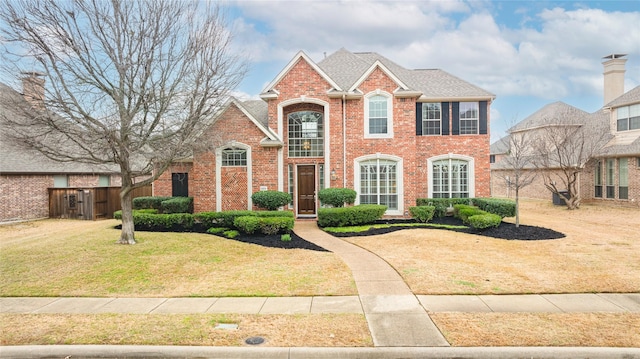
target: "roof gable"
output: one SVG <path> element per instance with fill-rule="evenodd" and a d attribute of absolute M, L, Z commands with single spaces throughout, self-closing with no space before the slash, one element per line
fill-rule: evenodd
<path fill-rule="evenodd" d="M 606 108 L 613 108 L 633 104 L 640 103 L 640 86 L 638 86 L 633 89 L 620 96 L 604 106 Z"/>
<path fill-rule="evenodd" d="M 274 88 L 291 70 L 300 60 L 307 62 L 312 68 L 336 90 L 340 91 L 343 89 L 333 80 L 313 61 L 302 51 L 299 51 L 293 58 L 277 76 L 267 85 L 263 91 L 263 95 L 275 92 Z"/>
<path fill-rule="evenodd" d="M 255 117 L 265 115 L 267 113 L 266 109 L 267 105 L 263 100 L 253 101 L 240 102 L 235 98 L 231 98 L 220 115 L 221 115 L 232 105 L 236 106 L 258 129 L 265 134 L 268 139 L 272 141 L 280 141 L 276 134 L 269 129 L 266 122 L 266 118 Z M 265 105 L 260 107 L 259 102 Z"/>
<path fill-rule="evenodd" d="M 404 90 L 408 90 L 410 88 L 401 80 L 381 62 L 378 60 L 376 60 L 349 89 L 349 92 L 353 92 L 378 68 L 397 84 L 400 88 Z"/>
<path fill-rule="evenodd" d="M 553 125 L 563 125 L 567 126 L 584 124 L 590 116 L 590 114 L 584 111 L 560 101 L 546 105 L 514 126 L 509 129 L 509 132 L 515 132 L 533 129 Z"/>

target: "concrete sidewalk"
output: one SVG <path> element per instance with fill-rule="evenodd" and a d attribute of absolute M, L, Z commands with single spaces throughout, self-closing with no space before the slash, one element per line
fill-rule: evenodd
<path fill-rule="evenodd" d="M 313 297 L 232 297 L 210 298 L 93 298 L 71 297 L 0 297 L 0 313 L 51 314 L 87 314 L 108 313 L 131 314 L 184 314 L 225 313 L 248 314 L 303 314 L 346 313 L 365 314 L 364 305 L 359 296 L 315 296 Z M 543 313 L 598 312 L 620 313 L 629 312 L 640 313 L 640 293 L 618 294 L 603 294 L 555 294 L 533 295 L 416 295 L 420 306 L 428 313 L 443 312 L 512 312 Z M 389 295 L 387 305 L 405 306 L 399 299 Z M 392 308 L 378 308 L 381 313 L 384 309 L 392 312 L 396 309 Z"/>

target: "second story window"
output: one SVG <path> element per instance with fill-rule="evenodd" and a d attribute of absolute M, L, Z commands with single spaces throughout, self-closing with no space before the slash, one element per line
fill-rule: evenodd
<path fill-rule="evenodd" d="M 479 110 L 479 102 L 460 102 L 459 107 L 459 129 L 461 135 L 470 134 L 478 134 Z"/>
<path fill-rule="evenodd" d="M 617 112 L 617 131 L 623 131 L 640 129 L 640 103 L 635 105 L 619 107 L 616 112 Z"/>
<path fill-rule="evenodd" d="M 324 146 L 323 113 L 312 111 L 298 111 L 288 115 L 289 157 L 322 157 L 324 154 Z"/>
<path fill-rule="evenodd" d="M 392 104 L 392 99 L 391 95 L 380 91 L 377 91 L 365 97 L 365 138 L 389 138 L 393 137 Z"/>
<path fill-rule="evenodd" d="M 441 103 L 422 103 L 422 135 L 440 135 L 441 133 L 442 114 L 441 107 Z"/>

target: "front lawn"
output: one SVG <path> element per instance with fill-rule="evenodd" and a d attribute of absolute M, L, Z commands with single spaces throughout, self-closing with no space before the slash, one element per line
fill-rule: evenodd
<path fill-rule="evenodd" d="M 0 296 L 99 296 L 109 297 L 268 296 L 353 295 L 357 293 L 349 268 L 333 253 L 300 249 L 282 249 L 231 240 L 208 234 L 160 232 L 136 232 L 138 243 L 130 246 L 115 244 L 120 232 L 114 228 L 120 221 L 108 220 L 95 222 L 67 220 L 45 220 L 0 226 Z"/>

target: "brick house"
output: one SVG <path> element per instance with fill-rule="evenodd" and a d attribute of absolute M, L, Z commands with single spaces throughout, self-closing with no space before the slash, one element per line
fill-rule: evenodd
<path fill-rule="evenodd" d="M 577 126 L 577 131 L 584 133 L 586 139 L 598 139 L 595 155 L 588 160 L 579 174 L 579 194 L 584 202 L 613 204 L 640 207 L 640 85 L 624 94 L 625 55 L 616 54 L 605 57 L 604 68 L 604 107 L 593 113 L 588 113 L 562 102 L 558 102 L 547 105 L 511 128 L 509 135 L 491 144 L 491 187 L 493 196 L 513 197 L 512 193 L 503 179 L 512 173 L 504 163 L 504 159 L 509 153 L 511 137 L 524 132 L 533 132 L 548 124 L 545 119 L 553 118 L 561 120 L 553 125 L 570 126 Z M 540 178 L 522 190 L 520 196 L 527 198 L 551 199 L 551 194 Z"/>
<path fill-rule="evenodd" d="M 120 176 L 116 169 L 107 167 L 68 162 L 64 163 L 51 160 L 36 151 L 25 149 L 9 141 L 4 128 L 0 133 L 0 222 L 35 219 L 49 217 L 49 199 L 48 188 L 76 188 L 120 186 Z M 0 122 L 7 116 L 23 116 L 24 112 L 15 110 L 14 106 L 29 106 L 36 114 L 40 105 L 32 101 L 44 98 L 44 81 L 33 74 L 23 80 L 23 93 L 19 93 L 7 85 L 0 83 Z"/>
<path fill-rule="evenodd" d="M 253 208 L 250 194 L 262 190 L 276 190 L 290 192 L 294 201 L 288 205 L 298 217 L 315 217 L 318 207 L 317 192 L 324 187 L 352 187 L 357 193 L 356 204 L 374 203 L 388 205 L 387 216 L 405 216 L 417 198 L 481 197 L 490 195 L 489 140 L 489 107 L 496 96 L 439 69 L 409 70 L 376 53 L 354 53 L 341 49 L 316 63 L 303 52 L 299 52 L 262 92 L 259 100 L 241 102 L 232 98 L 201 137 L 204 148 L 194 151 L 193 158 L 175 164 L 154 183 L 154 195 L 170 195 L 187 194 L 194 197 L 195 212 Z"/>

